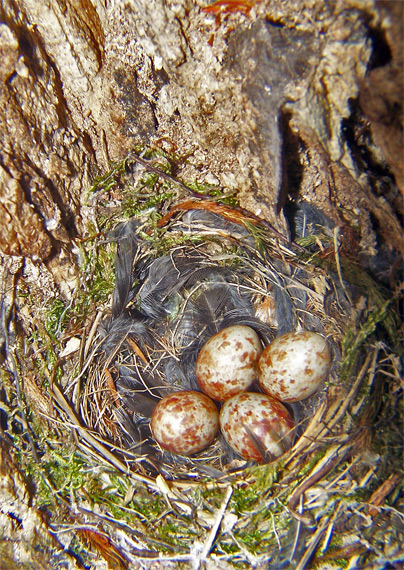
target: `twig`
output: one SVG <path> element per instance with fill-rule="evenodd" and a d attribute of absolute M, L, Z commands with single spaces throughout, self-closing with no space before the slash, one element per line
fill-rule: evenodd
<path fill-rule="evenodd" d="M 225 496 L 217 513 L 216 519 L 214 524 L 211 529 L 207 538 L 200 556 L 200 561 L 205 560 L 207 557 L 211 549 L 223 518 L 225 512 L 233 492 L 233 488 L 229 485 L 227 488 Z"/>
<path fill-rule="evenodd" d="M 375 517 L 378 513 L 386 498 L 396 487 L 399 483 L 401 479 L 400 474 L 396 473 L 392 473 L 387 480 L 386 480 L 374 491 L 369 500 L 369 506 L 368 511 L 371 517 Z"/>
<path fill-rule="evenodd" d="M 195 191 L 186 185 L 182 182 L 160 169 L 150 164 L 150 160 L 145 159 L 140 157 L 133 152 L 129 155 L 132 160 L 140 164 L 147 170 L 154 173 L 163 178 L 169 182 L 184 190 L 188 193 L 190 193 L 195 196 L 200 196 L 201 194 Z"/>
<path fill-rule="evenodd" d="M 339 228 L 335 226 L 333 234 L 334 246 L 334 247 L 336 266 L 339 279 L 342 288 L 350 304 L 353 304 L 350 296 L 345 286 L 343 281 L 341 267 L 340 263 L 339 254 L 338 236 Z"/>
<path fill-rule="evenodd" d="M 309 546 L 305 552 L 303 556 L 297 565 L 296 564 L 295 570 L 304 570 L 311 557 L 315 551 L 329 523 L 329 519 L 325 519 L 327 520 L 323 521 L 313 536 L 312 540 Z"/>
<path fill-rule="evenodd" d="M 297 522 L 297 527 L 294 541 L 291 554 L 289 558 L 290 561 L 293 561 L 294 558 L 296 553 L 300 535 L 302 523 L 300 519 Z M 304 510 L 303 505 L 304 499 L 304 495 L 303 492 L 300 496 L 299 513 L 301 515 L 303 515 Z"/>
<path fill-rule="evenodd" d="M 319 465 L 316 466 L 317 468 L 310 476 L 306 477 L 303 481 L 293 492 L 289 500 L 287 506 L 293 512 L 302 494 L 320 480 L 340 463 L 340 462 L 348 457 L 352 450 L 354 443 L 349 444 L 344 446 L 335 445 L 327 455 L 321 460 Z"/>

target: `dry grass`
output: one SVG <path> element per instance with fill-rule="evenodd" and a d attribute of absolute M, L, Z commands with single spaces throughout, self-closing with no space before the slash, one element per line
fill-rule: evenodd
<path fill-rule="evenodd" d="M 358 266 L 354 288 L 344 273 L 352 260 L 340 258 L 337 234 L 317 232 L 316 244 L 292 245 L 245 211 L 195 195 L 199 211 L 214 213 L 221 222 L 214 228 L 202 217 L 184 223 L 184 214 L 196 210 L 176 196 L 160 200 L 161 220 L 146 213 L 150 190 L 138 201 L 139 235 L 143 236 L 136 263 L 170 253 L 201 254 L 205 264 L 236 268 L 234 286 L 248 291 L 257 313 L 276 331 L 277 320 L 272 311 L 274 283 L 281 286 L 294 307 L 293 318 L 297 327 L 320 329 L 333 346 L 334 358 L 332 373 L 323 390 L 298 408 L 300 428 L 294 447 L 273 463 L 249 466 L 233 457 L 227 462 L 220 441 L 198 456 L 181 462 L 170 458 L 162 465 L 130 446 L 120 412 L 125 409 L 115 385 L 117 366 L 123 364 L 135 367 L 141 377 L 153 369 L 158 377 L 167 354 L 178 359 L 182 349 L 166 335 L 145 350 L 134 336 L 123 340 L 107 358 L 101 353 L 100 323 L 109 315 L 109 292 L 99 305 L 77 310 L 86 323 L 78 352 L 67 357 L 56 347 L 51 362 L 35 340 L 25 349 L 20 341 L 10 342 L 9 365 L 2 378 L 7 397 L 7 433 L 12 434 L 24 470 L 32 476 L 37 486 L 36 503 L 47 515 L 47 528 L 65 548 L 77 568 L 257 568 L 302 570 L 306 568 L 399 568 L 404 559 L 402 483 L 402 381 L 399 357 L 391 337 L 400 334 L 391 299 L 388 303 L 376 284 L 364 274 L 362 290 Z M 37 367 L 27 376 L 22 354 L 34 349 Z M 39 369 L 47 381 L 39 385 L 33 380 Z M 101 185 L 93 190 L 109 191 L 114 177 L 106 177 L 108 188 Z M 32 413 L 25 407 L 24 392 L 29 391 Z M 11 415 L 24 427 L 16 431 Z M 167 187 L 162 185 L 159 196 L 168 196 Z M 112 217 L 103 215 L 111 228 Z"/>

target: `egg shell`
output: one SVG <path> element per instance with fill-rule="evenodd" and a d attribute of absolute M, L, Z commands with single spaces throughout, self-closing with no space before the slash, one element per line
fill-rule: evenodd
<path fill-rule="evenodd" d="M 245 459 L 263 463 L 264 458 L 251 439 L 250 433 L 254 434 L 268 454 L 269 458 L 279 457 L 292 446 L 294 437 L 294 423 L 291 415 L 284 405 L 268 395 L 249 392 L 244 392 L 228 400 L 223 404 L 220 414 L 220 426 L 224 437 L 230 447 Z"/>
<path fill-rule="evenodd" d="M 260 385 L 264 392 L 284 402 L 296 402 L 308 398 L 317 391 L 329 373 L 331 361 L 331 354 L 329 346 L 325 338 L 317 333 L 309 331 L 302 331 L 285 334 L 277 338 L 263 350 L 258 362 L 259 378 Z"/>
<path fill-rule="evenodd" d="M 252 328 L 242 325 L 234 325 L 221 330 L 209 339 L 201 349 L 196 362 L 196 376 L 199 388 L 213 399 L 219 401 L 224 401 L 241 392 L 246 391 L 258 376 L 257 366 L 258 358 L 262 351 L 262 346 L 258 335 Z"/>
<path fill-rule="evenodd" d="M 158 403 L 153 412 L 150 425 L 153 436 L 162 448 L 173 453 L 183 455 L 191 455 L 202 450 L 212 443 L 219 428 L 219 412 L 213 401 L 206 395 L 196 391 L 178 391 L 166 396 Z"/>

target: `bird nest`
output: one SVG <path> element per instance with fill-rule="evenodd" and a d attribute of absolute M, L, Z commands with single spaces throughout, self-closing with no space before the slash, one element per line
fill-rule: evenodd
<path fill-rule="evenodd" d="M 196 358 L 201 348 L 212 335 L 231 325 L 246 325 L 256 330 L 265 346 L 280 334 L 303 329 L 319 332 L 328 338 L 333 348 L 334 365 L 326 387 L 306 402 L 290 405 L 296 424 L 296 446 L 309 445 L 309 439 L 304 435 L 308 422 L 319 409 L 326 410 L 330 394 L 333 401 L 341 388 L 336 369 L 341 357 L 342 326 L 349 318 L 350 305 L 345 286 L 336 275 L 328 275 L 298 258 L 302 250 L 274 237 L 266 236 L 259 241 L 257 223 L 244 216 L 242 225 L 231 220 L 231 209 L 221 207 L 222 215 L 203 209 L 191 209 L 159 223 L 164 229 L 164 239 L 172 245 L 163 255 L 158 255 L 148 239 L 139 235 L 136 220 L 118 226 L 111 237 L 117 241 L 116 280 L 111 315 L 102 319 L 90 349 L 87 378 L 83 386 L 80 401 L 80 414 L 86 424 L 116 446 L 129 469 L 152 475 L 160 473 L 171 479 L 183 478 L 220 477 L 230 470 L 247 467 L 219 436 L 207 449 L 190 457 L 178 456 L 161 449 L 150 433 L 149 420 L 158 399 L 176 390 L 199 390 L 195 375 Z"/>
<path fill-rule="evenodd" d="M 353 568 L 363 560 L 379 569 L 377 560 L 400 559 L 400 534 L 393 510 L 384 517 L 382 527 L 392 529 L 389 547 L 383 545 L 384 535 L 371 525 L 386 497 L 396 489 L 400 478 L 395 468 L 375 477 L 381 456 L 372 447 L 372 425 L 387 415 L 397 417 L 397 384 L 399 376 L 397 358 L 385 339 L 395 334 L 396 321 L 379 289 L 354 260 L 343 257 L 337 229 L 315 208 L 304 203 L 294 212 L 295 238 L 293 243 L 249 212 L 198 195 L 167 208 L 160 220 L 140 223 L 139 216 L 117 225 L 107 235 L 107 242 L 116 244 L 116 282 L 110 310 L 100 309 L 81 352 L 81 364 L 63 390 L 53 385 L 55 399 L 74 425 L 85 453 L 121 472 L 135 486 L 143 482 L 152 493 L 162 494 L 167 502 L 172 529 L 185 518 L 197 538 L 193 547 L 184 545 L 176 534 L 174 554 L 172 544 L 142 538 L 140 550 L 128 546 L 119 561 L 124 569 L 132 556 L 190 562 L 194 568 L 212 558 L 217 569 L 227 561 L 251 568 L 265 562 L 267 568 L 305 568 L 320 546 L 319 567 L 330 568 L 340 561 Z M 295 422 L 294 445 L 277 459 L 263 451 L 260 465 L 245 461 L 230 448 L 220 434 L 208 448 L 189 457 L 164 451 L 153 438 L 149 419 L 159 399 L 177 390 L 199 390 L 195 374 L 196 358 L 202 346 L 213 334 L 232 324 L 244 324 L 256 330 L 264 346 L 283 333 L 301 330 L 315 331 L 327 338 L 334 360 L 327 380 L 319 391 L 304 401 L 288 405 Z M 394 397 L 386 395 L 385 376 L 392 378 Z M 210 493 L 219 492 L 212 506 Z M 366 501 L 357 498 L 367 492 Z M 208 533 L 201 539 L 201 528 Z"/>

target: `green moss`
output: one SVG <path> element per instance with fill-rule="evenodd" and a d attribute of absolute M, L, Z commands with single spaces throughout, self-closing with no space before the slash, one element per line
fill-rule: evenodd
<path fill-rule="evenodd" d="M 236 192 L 227 193 L 220 187 L 208 184 L 203 184 L 195 181 L 186 185 L 191 189 L 198 193 L 208 197 L 214 198 L 216 202 L 233 206 L 238 206 L 239 204 Z"/>
<path fill-rule="evenodd" d="M 54 340 L 59 337 L 61 333 L 65 331 L 69 322 L 70 308 L 63 300 L 59 299 L 53 299 L 50 304 L 49 310 L 47 312 L 45 316 L 45 328 L 50 337 Z"/>
<path fill-rule="evenodd" d="M 231 505 L 236 515 L 241 514 L 249 511 L 253 507 L 256 505 L 257 501 L 260 497 L 260 490 L 253 486 L 245 485 L 235 489 L 232 496 Z"/>
<path fill-rule="evenodd" d="M 45 506 L 53 503 L 55 499 L 54 497 L 56 492 L 60 497 L 69 497 L 71 492 L 79 489 L 86 483 L 88 483 L 88 474 L 86 474 L 84 461 L 74 452 L 61 448 L 57 450 L 48 448 L 38 463 L 31 458 L 25 464 L 25 473 L 32 478 L 36 486 L 36 502 L 38 506 Z M 40 441 L 37 434 L 37 445 Z"/>
<path fill-rule="evenodd" d="M 169 201 L 176 195 L 172 192 L 168 191 L 163 191 L 160 193 L 143 199 L 135 192 L 126 192 L 122 205 L 122 214 L 125 218 L 129 219 L 133 217 L 138 217 L 143 213 L 150 209 L 162 204 L 167 201 Z"/>
<path fill-rule="evenodd" d="M 263 260 L 265 259 L 268 253 L 269 237 L 268 230 L 265 226 L 258 223 L 253 223 L 247 220 L 244 220 L 243 223 L 244 226 L 249 232 L 254 239 L 256 247 L 256 252 L 250 252 L 252 256 L 255 254 Z"/>
<path fill-rule="evenodd" d="M 216 550 L 219 550 L 219 546 L 221 551 L 229 555 L 236 554 L 239 552 L 239 547 L 233 542 L 225 542 L 221 541 L 220 544 L 216 546 Z"/>
<path fill-rule="evenodd" d="M 397 331 L 400 325 L 398 318 L 390 306 L 391 302 L 391 292 L 387 291 L 382 286 L 375 282 L 373 278 L 355 263 L 348 259 L 342 257 L 341 264 L 344 277 L 353 285 L 357 287 L 368 299 L 369 306 L 376 319 L 375 324 L 381 324 L 388 334 L 393 346 L 397 348 Z"/>
<path fill-rule="evenodd" d="M 171 171 L 176 168 L 178 164 L 185 161 L 186 157 L 174 152 L 169 153 L 160 148 L 155 147 L 151 147 L 143 144 L 136 144 L 133 150 L 128 156 L 129 160 L 133 153 L 146 159 L 157 158 L 163 157 L 167 160 L 169 164 L 168 168 L 170 172 Z"/>
<path fill-rule="evenodd" d="M 387 314 L 387 310 L 389 305 L 389 301 L 385 301 L 383 304 L 368 314 L 367 318 L 357 331 L 348 330 L 342 342 L 342 357 L 339 371 L 339 375 L 342 383 L 346 382 L 351 375 L 353 367 L 356 363 L 359 354 L 365 342 L 375 331 L 378 324 L 383 322 Z"/>
<path fill-rule="evenodd" d="M 259 546 L 263 547 L 263 540 L 264 536 L 262 532 L 257 529 L 252 529 L 244 533 L 237 534 L 238 540 L 242 541 L 247 548 L 251 552 L 255 552 Z"/>
<path fill-rule="evenodd" d="M 35 487 L 35 498 L 36 506 L 46 509 L 55 514 L 56 504 L 64 505 L 72 502 L 82 503 L 85 499 L 90 510 L 96 507 L 98 513 L 103 514 L 134 528 L 139 524 L 151 525 L 152 530 L 151 536 L 158 534 L 170 544 L 177 544 L 177 539 L 170 538 L 170 532 L 177 523 L 172 521 L 166 522 L 163 517 L 160 523 L 156 522 L 166 513 L 170 512 L 167 508 L 167 504 L 161 496 L 149 493 L 142 489 L 138 497 L 135 489 L 135 496 L 130 505 L 125 505 L 125 499 L 128 483 L 127 477 L 116 472 L 111 472 L 98 466 L 96 470 L 92 469 L 85 457 L 73 450 L 69 450 L 61 446 L 51 447 L 46 443 L 46 434 L 36 432 L 36 443 L 41 452 L 41 460 L 37 461 L 25 454 L 21 453 L 20 460 L 25 467 L 25 473 L 32 481 Z M 190 525 L 180 521 L 177 529 L 182 528 L 182 536 L 185 542 L 195 534 Z M 22 439 L 15 444 L 21 449 Z"/>
<path fill-rule="evenodd" d="M 316 558 L 311 562 L 310 568 L 314 570 L 318 569 L 320 570 L 325 567 L 330 568 L 335 568 L 336 570 L 340 569 L 342 570 L 349 567 L 350 561 L 344 558 L 338 558 L 330 560 L 328 557 L 324 559 L 322 557 Z"/>
<path fill-rule="evenodd" d="M 157 495 L 151 500 L 150 496 L 146 496 L 141 499 L 135 497 L 132 502 L 133 508 L 143 516 L 146 521 L 155 521 L 158 517 L 162 515 L 167 508 L 167 503 L 163 499 L 163 498 Z"/>
<path fill-rule="evenodd" d="M 176 521 L 164 522 L 157 527 L 158 535 L 160 538 L 169 544 L 176 546 L 182 546 L 188 550 L 190 545 L 199 535 L 193 530 L 193 526 L 177 520 Z"/>
<path fill-rule="evenodd" d="M 106 244 L 102 246 L 95 245 L 92 241 L 87 241 L 85 247 L 81 245 L 81 264 L 77 290 L 69 313 L 70 319 L 70 324 L 72 328 L 83 325 L 88 315 L 96 311 L 99 307 L 110 303 L 110 298 L 115 286 L 115 246 L 111 244 Z"/>
<path fill-rule="evenodd" d="M 265 465 L 255 467 L 250 470 L 252 475 L 256 477 L 254 484 L 258 491 L 266 493 L 270 491 L 279 478 L 279 474 L 282 470 L 283 466 L 283 461 L 281 460 Z"/>
<path fill-rule="evenodd" d="M 160 149 L 139 145 L 121 161 L 111 164 L 109 170 L 104 174 L 95 178 L 89 193 L 100 192 L 101 196 L 95 209 L 98 226 L 104 230 L 112 227 L 123 218 L 141 217 L 148 216 L 153 211 L 161 211 L 168 207 L 185 187 L 207 197 L 213 198 L 218 202 L 231 205 L 238 205 L 236 193 L 232 192 L 227 192 L 216 186 L 194 182 L 187 185 L 180 181 L 176 182 L 173 172 L 177 171 L 180 164 L 185 159 L 175 154 L 169 154 Z M 108 196 L 117 185 L 121 197 L 120 204 L 116 209 L 110 207 Z M 133 186 L 131 171 L 136 166 L 145 170 L 138 180 Z M 139 164 L 135 158 L 135 155 L 148 164 Z M 157 172 L 153 169 L 158 169 L 161 173 Z"/>
<path fill-rule="evenodd" d="M 101 175 L 94 178 L 93 183 L 89 190 L 90 194 L 102 190 L 107 192 L 114 188 L 124 173 L 126 172 L 128 157 L 125 157 L 122 161 L 114 162 L 110 162 L 110 169 L 105 173 Z"/>

